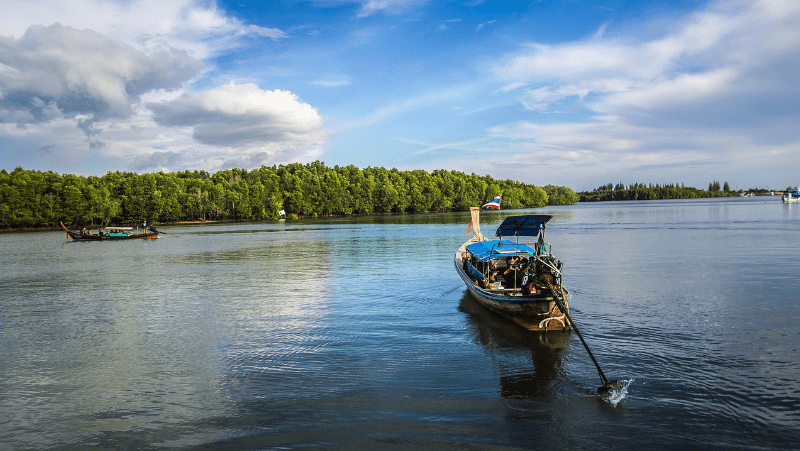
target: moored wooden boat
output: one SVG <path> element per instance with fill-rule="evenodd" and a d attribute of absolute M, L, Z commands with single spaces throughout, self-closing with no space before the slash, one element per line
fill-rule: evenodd
<path fill-rule="evenodd" d="M 138 239 L 153 239 L 158 238 L 160 232 L 156 230 L 153 226 L 146 227 L 139 229 L 135 229 L 131 227 L 104 227 L 93 230 L 85 228 L 75 231 L 70 231 L 62 222 L 61 225 L 65 230 L 67 238 L 76 241 L 112 241 Z"/>
<path fill-rule="evenodd" d="M 490 309 L 510 319 L 529 330 L 541 331 L 570 329 L 570 324 L 564 313 L 568 313 L 570 293 L 562 286 L 562 263 L 551 254 L 551 245 L 543 240 L 546 223 L 553 217 L 549 215 L 524 215 L 507 217 L 496 232 L 497 240 L 490 240 L 481 234 L 479 220 L 480 208 L 471 208 L 473 236 L 455 252 L 454 263 L 457 272 L 475 298 Z M 532 246 L 518 242 L 521 235 L 538 239 Z M 567 311 L 562 312 L 558 305 L 557 296 Z M 503 239 L 514 236 L 515 240 Z"/>

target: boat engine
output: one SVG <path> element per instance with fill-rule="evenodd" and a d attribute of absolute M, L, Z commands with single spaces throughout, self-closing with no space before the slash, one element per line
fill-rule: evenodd
<path fill-rule="evenodd" d="M 522 291 L 523 295 L 534 294 L 541 290 L 546 289 L 547 285 L 557 286 L 561 285 L 561 270 L 563 265 L 560 261 L 556 261 L 551 257 L 538 259 L 528 267 L 522 279 Z"/>

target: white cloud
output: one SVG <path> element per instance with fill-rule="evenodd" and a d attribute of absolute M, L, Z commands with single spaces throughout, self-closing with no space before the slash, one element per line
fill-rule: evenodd
<path fill-rule="evenodd" d="M 3 6 L 4 14 L 0 15 L 0 29 L 2 34 L 21 37 L 30 25 L 49 25 L 56 23 L 78 29 L 90 29 L 118 41 L 124 42 L 148 53 L 167 48 L 176 48 L 184 50 L 194 58 L 205 59 L 219 54 L 228 49 L 242 44 L 237 39 L 246 35 L 280 39 L 286 37 L 285 33 L 278 29 L 246 24 L 218 9 L 213 1 L 183 0 L 164 1 L 160 0 L 132 0 L 128 1 L 102 0 L 61 0 L 57 2 L 21 0 L 4 0 Z"/>
<path fill-rule="evenodd" d="M 787 79 L 782 84 L 779 77 L 769 77 L 763 68 L 770 67 L 782 76 L 793 71 L 800 52 L 800 2 L 775 0 L 766 2 L 722 2 L 713 4 L 709 10 L 692 15 L 682 24 L 677 25 L 674 33 L 648 41 L 638 42 L 632 39 L 607 39 L 597 38 L 582 42 L 553 45 L 529 44 L 520 52 L 510 56 L 494 68 L 495 75 L 507 86 L 530 85 L 530 90 L 525 93 L 526 102 L 534 109 L 541 109 L 566 97 L 613 94 L 613 102 L 624 108 L 623 100 L 627 99 L 636 104 L 668 99 L 675 104 L 680 98 L 692 102 L 698 96 L 724 95 L 743 83 L 760 92 L 763 88 L 747 82 L 754 71 L 760 71 L 759 81 L 767 75 L 768 86 L 779 84 L 781 89 L 791 88 Z M 603 112 L 607 109 L 601 100 L 592 103 Z"/>
<path fill-rule="evenodd" d="M 489 20 L 489 21 L 481 23 L 476 27 L 476 30 L 482 30 L 485 26 L 490 25 L 491 25 L 497 22 L 497 20 Z"/>
<path fill-rule="evenodd" d="M 3 120 L 21 123 L 47 122 L 60 117 L 74 118 L 88 127 L 98 120 L 110 117 L 125 118 L 132 114 L 132 104 L 137 103 L 142 94 L 159 89 L 175 89 L 202 71 L 202 63 L 177 50 L 157 52 L 147 55 L 125 44 L 119 43 L 91 30 L 78 30 L 57 24 L 48 27 L 32 25 L 20 39 L 7 38 L 0 41 L 0 115 Z"/>
<path fill-rule="evenodd" d="M 744 173 L 747 159 L 759 152 L 787 158 L 786 150 L 800 143 L 800 132 L 788 125 L 800 121 L 800 95 L 795 82 L 800 53 L 800 3 L 790 0 L 712 2 L 707 9 L 690 15 L 675 24 L 668 33 L 648 39 L 623 38 L 620 31 L 612 32 L 607 28 L 586 41 L 552 45 L 527 44 L 492 68 L 498 83 L 507 87 L 502 91 L 517 95 L 523 106 L 535 112 L 559 112 L 566 102 L 577 100 L 593 117 L 578 119 L 580 123 L 552 123 L 559 118 L 548 116 L 548 123 L 523 122 L 492 128 L 492 136 L 519 152 L 531 165 L 547 162 L 555 169 L 569 164 L 572 175 L 583 172 L 589 178 L 598 173 L 648 173 L 658 177 L 658 169 L 681 167 L 706 168 L 721 161 L 736 162 Z"/>
<path fill-rule="evenodd" d="M 475 92 L 475 87 L 471 85 L 455 85 L 442 89 L 423 93 L 400 100 L 394 103 L 387 104 L 376 109 L 370 114 L 364 117 L 351 121 L 344 126 L 344 129 L 349 129 L 367 127 L 373 126 L 390 118 L 405 114 L 422 109 L 427 109 L 433 105 L 452 101 L 463 98 L 471 93 Z"/>
<path fill-rule="evenodd" d="M 358 18 L 366 18 L 377 14 L 394 15 L 399 15 L 418 8 L 430 2 L 430 0 L 308 0 L 312 3 L 321 7 L 336 7 L 344 5 L 361 5 L 357 15 Z"/>
<path fill-rule="evenodd" d="M 351 85 L 352 81 L 351 77 L 343 75 L 329 75 L 322 78 L 320 78 L 311 82 L 314 86 L 329 87 L 339 87 Z"/>
<path fill-rule="evenodd" d="M 181 153 L 170 151 L 156 151 L 147 155 L 139 155 L 135 157 L 133 165 L 134 169 L 140 171 L 148 171 L 165 169 L 176 166 L 182 157 Z"/>
<path fill-rule="evenodd" d="M 48 160 L 66 167 L 83 167 L 82 171 L 100 172 L 126 167 L 136 170 L 181 169 L 215 169 L 239 163 L 251 167 L 263 164 L 317 159 L 328 136 L 318 112 L 286 90 L 262 90 L 255 85 L 230 85 L 193 92 L 191 84 L 205 69 L 202 61 L 246 44 L 243 37 L 280 40 L 288 36 L 281 30 L 242 22 L 217 9 L 214 3 L 189 0 L 166 2 L 151 0 L 67 0 L 55 3 L 8 0 L 3 9 L 14 13 L 0 15 L 0 29 L 12 36 L 0 37 L 0 139 L 15 144 L 13 160 L 24 159 L 25 148 L 46 149 Z"/>
<path fill-rule="evenodd" d="M 243 159 L 256 156 L 259 162 L 274 161 L 321 147 L 328 138 L 322 119 L 315 109 L 290 92 L 279 90 L 263 90 L 254 84 L 231 84 L 199 92 L 188 92 L 173 100 L 161 103 L 148 103 L 147 107 L 154 112 L 154 121 L 163 127 L 187 127 L 191 129 L 193 138 L 203 144 L 222 148 L 227 160 L 234 158 Z"/>
<path fill-rule="evenodd" d="M 634 109 L 638 111 L 647 110 L 655 111 L 682 107 L 686 105 L 701 105 L 707 101 L 712 101 L 728 94 L 736 84 L 739 73 L 729 68 L 721 69 L 694 74 L 688 73 L 678 74 L 671 78 L 637 86 L 633 85 L 615 91 L 605 90 L 608 96 L 594 104 L 594 110 L 601 112 L 616 112 Z"/>
<path fill-rule="evenodd" d="M 274 28 L 267 28 L 254 25 L 249 25 L 246 30 L 256 35 L 270 38 L 274 40 L 282 39 L 287 37 L 286 33 L 281 30 Z"/>
<path fill-rule="evenodd" d="M 362 0 L 358 2 L 361 4 L 361 9 L 358 14 L 358 17 L 367 17 L 378 13 L 382 13 L 392 15 L 399 15 L 411 9 L 417 8 L 428 3 L 430 0 Z"/>

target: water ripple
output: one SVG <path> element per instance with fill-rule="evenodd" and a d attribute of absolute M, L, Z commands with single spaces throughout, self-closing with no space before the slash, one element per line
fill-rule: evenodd
<path fill-rule="evenodd" d="M 477 305 L 452 269 L 451 254 L 463 238 L 468 214 L 429 215 L 418 223 L 410 216 L 260 224 L 164 228 L 173 236 L 145 243 L 64 243 L 63 234 L 0 234 L 0 304 L 0 447 L 12 449 L 272 449 L 276 448 L 371 449 L 792 449 L 800 440 L 800 349 L 798 279 L 800 244 L 794 239 L 800 211 L 744 201 L 582 205 L 531 210 L 556 216 L 547 233 L 564 265 L 573 316 L 607 377 L 624 381 L 625 389 L 605 399 L 596 395 L 599 375 L 575 333 L 531 333 Z M 486 231 L 505 213 L 486 214 Z"/>

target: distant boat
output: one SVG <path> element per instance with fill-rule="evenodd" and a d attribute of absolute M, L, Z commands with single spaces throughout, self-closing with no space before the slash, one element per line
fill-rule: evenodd
<path fill-rule="evenodd" d="M 798 187 L 794 187 L 788 190 L 783 194 L 782 199 L 784 203 L 796 203 L 800 202 L 800 190 Z"/>
<path fill-rule="evenodd" d="M 473 230 L 473 236 L 456 251 L 454 259 L 455 268 L 472 295 L 485 306 L 530 330 L 568 330 L 569 324 L 564 313 L 568 313 L 570 293 L 562 286 L 562 263 L 551 254 L 550 244 L 544 241 L 544 234 L 547 222 L 552 219 L 552 215 L 527 215 L 507 217 L 496 231 L 497 240 L 489 240 L 481 234 L 479 222 L 480 209 L 474 206 L 471 210 L 472 220 L 467 231 Z M 518 242 L 521 236 L 533 237 L 537 241 L 532 246 Z M 558 305 L 557 298 L 568 312 L 562 312 Z M 503 239 L 514 236 L 515 240 Z"/>
<path fill-rule="evenodd" d="M 154 226 L 145 227 L 141 229 L 135 229 L 132 227 L 106 227 L 95 229 L 82 228 L 81 230 L 71 231 L 64 226 L 63 221 L 61 225 L 66 232 L 66 236 L 74 241 L 110 241 L 140 239 L 153 239 L 158 238 L 160 232 L 156 230 Z"/>

